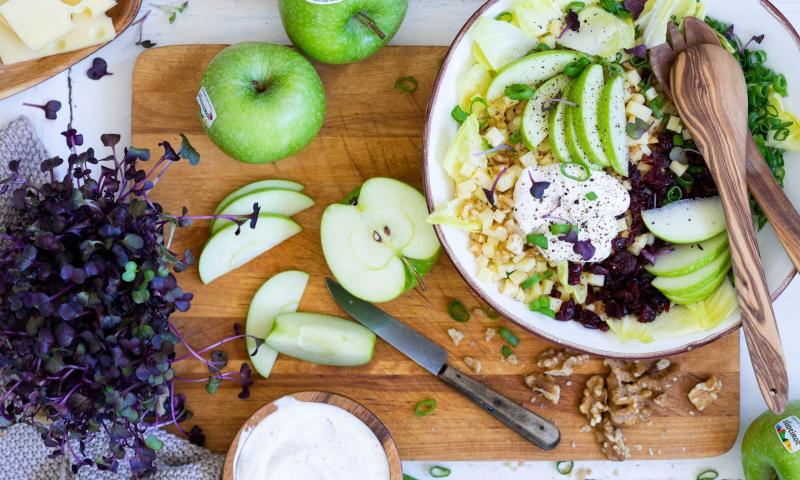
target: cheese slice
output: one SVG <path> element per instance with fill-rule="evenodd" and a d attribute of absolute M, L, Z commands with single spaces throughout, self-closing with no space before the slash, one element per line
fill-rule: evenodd
<path fill-rule="evenodd" d="M 63 3 L 59 0 L 9 0 L 0 7 L 0 13 L 14 32 L 30 50 L 36 51 L 56 39 L 65 35 L 75 28 L 75 23 L 72 18 L 72 6 Z"/>
<path fill-rule="evenodd" d="M 93 18 L 80 17 L 76 19 L 75 26 L 69 33 L 52 41 L 39 50 L 34 51 L 28 48 L 14 32 L 8 27 L 0 25 L 0 59 L 7 65 L 40 58 L 52 55 L 76 50 L 108 42 L 114 38 L 116 34 L 112 19 L 104 15 Z"/>
<path fill-rule="evenodd" d="M 102 15 L 116 5 L 116 0 L 61 0 L 62 2 L 72 6 L 72 14 L 73 21 L 77 21 L 77 17 L 81 16 L 84 17 L 93 18 Z"/>

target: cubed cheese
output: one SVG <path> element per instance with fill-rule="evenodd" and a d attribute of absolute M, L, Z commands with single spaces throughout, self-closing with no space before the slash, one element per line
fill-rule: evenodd
<path fill-rule="evenodd" d="M 495 127 L 491 127 L 484 135 L 484 137 L 492 147 L 496 147 L 502 144 L 506 141 L 505 135 L 499 130 Z"/>
<path fill-rule="evenodd" d="M 683 129 L 680 118 L 676 116 L 671 116 L 665 128 L 676 133 L 681 133 Z"/>
<path fill-rule="evenodd" d="M 669 166 L 669 168 L 676 176 L 680 177 L 686 172 L 688 168 L 688 164 L 685 164 L 678 161 L 672 161 Z"/>
<path fill-rule="evenodd" d="M 640 103 L 631 101 L 627 105 L 626 110 L 628 114 L 647 122 L 652 118 L 652 110 L 648 107 Z"/>
<path fill-rule="evenodd" d="M 633 85 L 638 85 L 641 81 L 641 77 L 637 70 L 633 69 L 625 72 L 625 80 L 628 84 Z"/>
<path fill-rule="evenodd" d="M 520 163 L 525 167 L 535 166 L 537 164 L 536 157 L 534 153 L 529 151 L 520 157 L 519 158 Z"/>
<path fill-rule="evenodd" d="M 654 87 L 651 86 L 651 87 L 647 89 L 644 93 L 644 97 L 645 96 L 647 100 L 652 100 L 658 96 L 658 94 Z"/>

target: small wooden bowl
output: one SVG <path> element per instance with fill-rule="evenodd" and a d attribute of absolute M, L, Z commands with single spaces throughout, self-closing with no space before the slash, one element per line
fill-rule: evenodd
<path fill-rule="evenodd" d="M 5 98 L 35 85 L 65 70 L 89 56 L 107 44 L 101 44 L 83 49 L 10 65 L 0 64 L 0 99 Z M 134 20 L 141 7 L 142 0 L 118 0 L 117 5 L 108 11 L 108 15 L 112 18 L 117 37 L 127 29 Z"/>
<path fill-rule="evenodd" d="M 389 432 L 377 416 L 360 404 L 346 397 L 333 393 L 314 391 L 300 392 L 288 395 L 299 401 L 321 403 L 333 405 L 342 409 L 353 415 L 369 427 L 378 439 L 384 450 L 389 464 L 390 480 L 402 480 L 403 475 L 401 463 L 397 447 Z M 273 401 L 258 410 L 246 421 L 237 434 L 228 450 L 223 469 L 223 480 L 234 480 L 234 461 L 241 433 L 246 428 L 255 426 L 265 418 L 276 411 L 275 401 Z"/>

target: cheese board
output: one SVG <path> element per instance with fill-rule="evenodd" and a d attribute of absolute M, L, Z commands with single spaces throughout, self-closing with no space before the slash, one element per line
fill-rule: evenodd
<path fill-rule="evenodd" d="M 132 145 L 153 148 L 164 139 L 178 143 L 179 133 L 186 134 L 202 156 L 197 167 L 179 162 L 163 179 L 154 197 L 169 211 L 177 212 L 185 205 L 192 214 L 209 214 L 226 194 L 245 183 L 266 178 L 286 178 L 302 183 L 317 205 L 295 217 L 303 232 L 232 273 L 203 286 L 193 266 L 178 277 L 183 289 L 195 293 L 191 310 L 174 318 L 189 343 L 199 348 L 231 334 L 235 323 L 243 324 L 252 295 L 266 279 L 279 272 L 296 268 L 312 275 L 299 310 L 344 316 L 325 290 L 324 279 L 330 275 L 319 244 L 319 220 L 326 205 L 339 201 L 367 178 L 389 175 L 420 188 L 422 134 L 426 104 L 446 47 L 388 47 L 359 65 L 331 66 L 315 64 L 324 84 L 329 106 L 321 133 L 307 148 L 291 158 L 267 165 L 244 165 L 226 156 L 203 134 L 196 98 L 203 69 L 223 45 L 190 45 L 150 49 L 140 56 L 133 75 Z M 283 395 L 304 390 L 330 391 L 355 399 L 377 415 L 392 434 L 403 460 L 519 460 L 604 459 L 591 432 L 581 430 L 586 421 L 577 409 L 587 377 L 606 371 L 599 358 L 580 366 L 571 378 L 562 380 L 561 400 L 556 406 L 532 394 L 523 381 L 523 374 L 536 370 L 535 356 L 552 345 L 503 321 L 476 314 L 465 324 L 457 324 L 446 314 L 448 301 L 459 298 L 470 309 L 484 306 L 444 255 L 426 278 L 427 291 L 412 291 L 381 307 L 449 350 L 451 363 L 467 370 L 464 360 L 467 355 L 481 360 L 480 381 L 553 421 L 561 428 L 562 442 L 556 450 L 546 452 L 531 445 L 386 344 L 379 340 L 372 363 L 358 368 L 323 367 L 280 356 L 269 380 L 256 376 L 248 400 L 236 399 L 237 386 L 223 384 L 213 396 L 207 395 L 203 383 L 176 383 L 177 391 L 185 394 L 194 416 L 187 424 L 199 424 L 206 434 L 206 446 L 217 452 L 225 452 L 244 421 L 263 405 Z M 709 457 L 720 454 L 733 447 L 739 426 L 739 336 L 735 333 L 705 347 L 674 358 L 685 374 L 670 392 L 668 405 L 654 412 L 651 424 L 625 428 L 632 459 Z M 692 386 L 714 374 L 725 384 L 719 400 L 703 413 L 693 411 L 686 394 Z M 502 359 L 500 338 L 485 341 L 485 329 L 507 325 L 520 339 L 517 366 Z M 173 245 L 177 252 L 190 248 L 197 256 L 208 236 L 208 224 L 197 222 L 177 232 Z M 243 342 L 225 345 L 232 369 L 248 359 Z M 433 415 L 415 417 L 415 403 L 433 397 L 439 405 Z M 179 377 L 201 377 L 205 374 L 201 365 L 174 364 Z M 414 76 L 420 87 L 411 94 L 394 89 L 396 78 Z M 455 347 L 446 330 L 457 327 L 466 337 Z"/>

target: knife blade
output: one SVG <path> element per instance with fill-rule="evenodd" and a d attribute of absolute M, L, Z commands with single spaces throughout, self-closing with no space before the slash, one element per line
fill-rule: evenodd
<path fill-rule="evenodd" d="M 446 350 L 376 306 L 354 296 L 332 279 L 326 279 L 327 288 L 338 305 L 357 321 L 414 361 L 465 396 L 527 440 L 543 449 L 548 450 L 555 448 L 560 443 L 560 432 L 555 425 L 474 379 L 465 373 L 447 364 L 447 354 Z"/>

